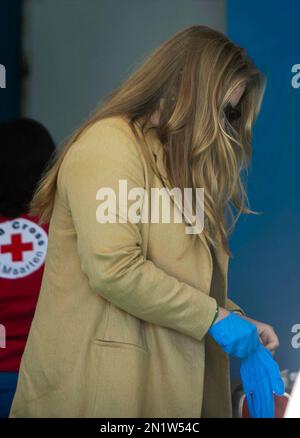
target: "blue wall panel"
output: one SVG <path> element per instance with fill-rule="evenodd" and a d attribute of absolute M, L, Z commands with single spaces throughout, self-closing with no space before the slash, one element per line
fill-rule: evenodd
<path fill-rule="evenodd" d="M 248 194 L 252 209 L 263 212 L 261 216 L 244 216 L 239 222 L 231 239 L 231 248 L 235 257 L 230 263 L 229 280 L 229 292 L 234 300 L 244 307 L 250 317 L 273 324 L 280 337 L 281 345 L 276 357 L 281 367 L 296 370 L 300 368 L 300 350 L 292 347 L 292 336 L 291 329 L 294 324 L 300 324 L 300 194 L 300 88 L 292 87 L 292 66 L 300 63 L 300 40 L 298 30 L 300 18 L 300 2 L 296 0 L 285 2 L 281 0 L 253 0 L 249 2 L 237 0 L 228 0 L 228 19 L 227 26 L 228 36 L 239 45 L 245 47 L 256 64 L 267 76 L 267 87 L 260 115 L 254 129 L 253 149 L 254 155 L 248 179 Z M 236 365 L 233 369 L 233 375 L 237 375 Z"/>

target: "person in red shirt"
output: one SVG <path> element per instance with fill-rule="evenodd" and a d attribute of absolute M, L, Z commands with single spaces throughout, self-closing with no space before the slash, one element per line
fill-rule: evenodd
<path fill-rule="evenodd" d="M 55 154 L 55 145 L 47 129 L 32 119 L 23 118 L 17 120 L 1 123 L 0 128 L 1 155 L 0 166 L 0 418 L 8 417 L 9 412 L 16 387 L 19 367 L 34 313 L 42 280 L 48 240 L 48 224 L 39 225 L 39 217 L 28 215 L 29 205 L 38 182 Z"/>

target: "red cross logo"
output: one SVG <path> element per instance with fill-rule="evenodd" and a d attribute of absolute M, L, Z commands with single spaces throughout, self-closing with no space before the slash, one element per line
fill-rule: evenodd
<path fill-rule="evenodd" d="M 33 243 L 31 242 L 23 243 L 22 240 L 22 235 L 20 234 L 12 234 L 11 237 L 11 242 L 10 244 L 0 245 L 0 253 L 11 253 L 12 257 L 12 261 L 16 262 L 17 261 L 23 261 L 23 252 L 25 251 L 29 251 L 33 250 Z"/>

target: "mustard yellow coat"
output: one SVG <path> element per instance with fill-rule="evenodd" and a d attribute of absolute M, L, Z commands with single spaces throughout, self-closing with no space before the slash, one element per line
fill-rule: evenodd
<path fill-rule="evenodd" d="M 119 179 L 127 180 L 128 188 L 141 187 L 150 192 L 151 187 L 168 187 L 161 145 L 151 129 L 145 137 L 157 163 L 158 175 L 153 171 L 144 158 L 125 117 L 118 116 L 99 121 L 89 128 L 69 149 L 59 171 L 54 209 L 49 228 L 49 244 L 39 300 L 22 360 L 17 388 L 9 417 L 178 417 L 231 417 L 231 404 L 228 357 L 207 334 L 216 310 L 216 302 L 231 310 L 239 308 L 227 296 L 227 279 L 228 257 L 222 249 L 212 252 L 201 232 L 191 246 L 191 236 L 184 231 L 188 222 L 176 223 L 99 223 L 96 219 L 96 212 L 99 202 L 95 196 L 100 187 L 110 187 L 118 193 Z M 177 208 L 175 202 L 171 200 L 171 209 Z"/>

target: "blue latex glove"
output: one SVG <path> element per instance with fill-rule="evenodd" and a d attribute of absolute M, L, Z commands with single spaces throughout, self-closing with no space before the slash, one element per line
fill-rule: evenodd
<path fill-rule="evenodd" d="M 208 331 L 208 332 L 227 354 L 242 358 L 247 356 L 258 348 L 260 341 L 256 326 L 252 323 L 236 315 L 235 313 L 231 312 L 230 314 L 213 325 Z"/>
<path fill-rule="evenodd" d="M 283 395 L 285 390 L 284 383 L 280 375 L 280 370 L 271 353 L 261 343 L 256 350 L 248 356 L 242 359 L 240 371 L 243 386 L 246 396 L 250 415 L 254 418 L 274 418 L 275 413 L 273 392 L 278 395 Z"/>

